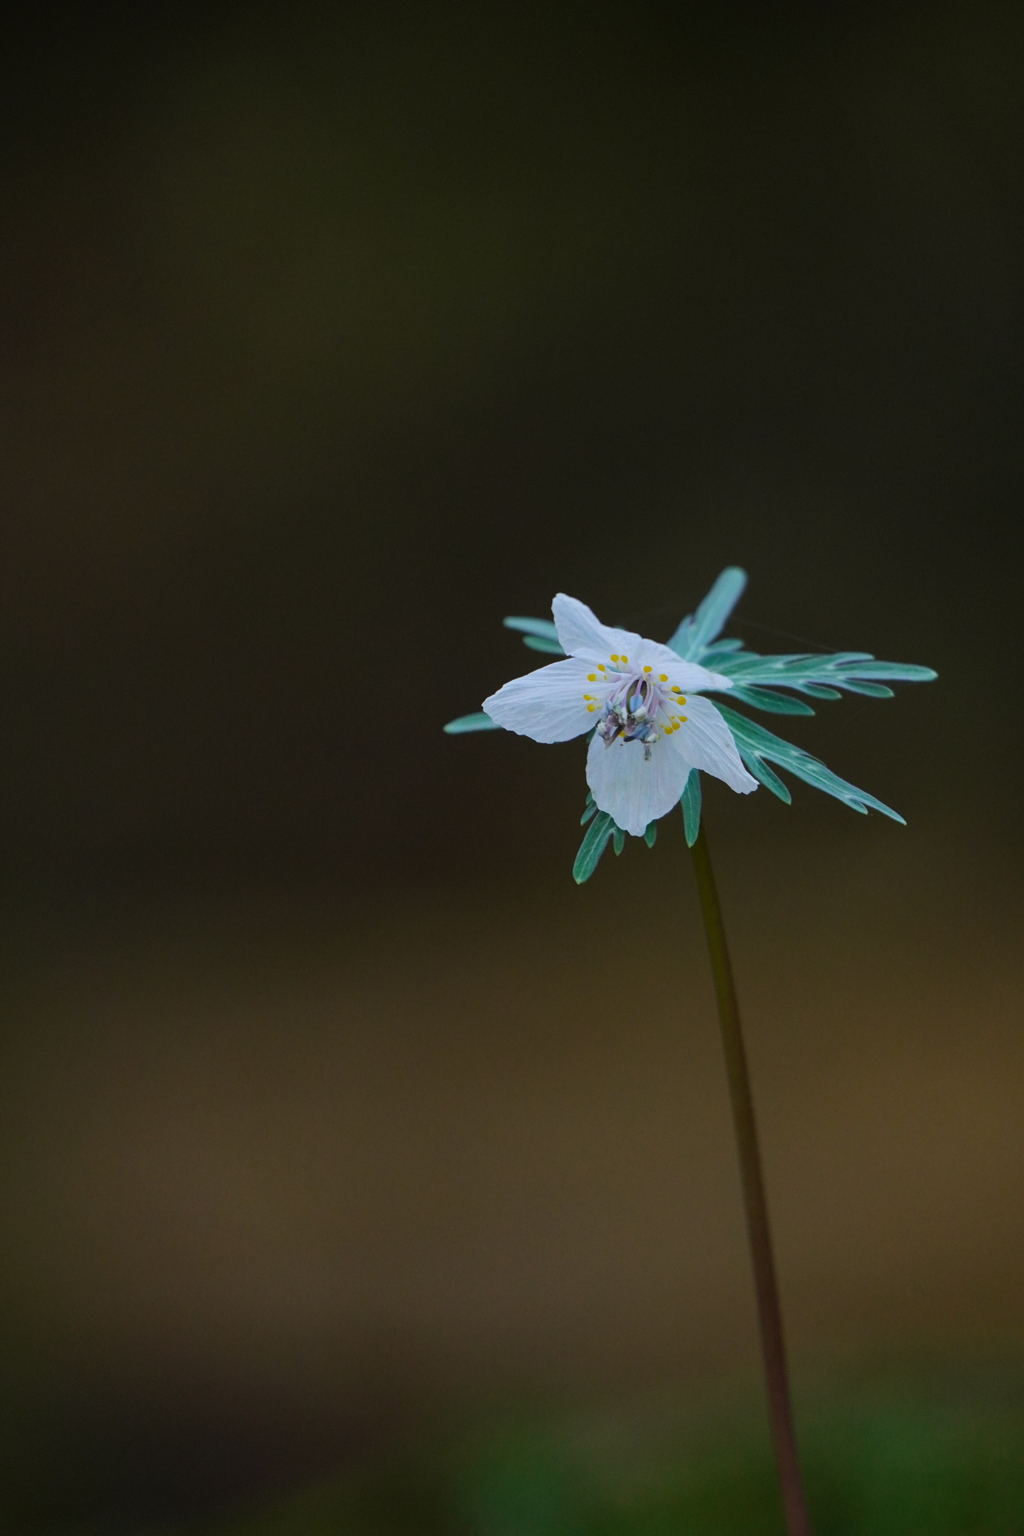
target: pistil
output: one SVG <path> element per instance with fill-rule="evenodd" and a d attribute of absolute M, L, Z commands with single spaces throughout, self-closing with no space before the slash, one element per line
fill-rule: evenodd
<path fill-rule="evenodd" d="M 607 700 L 601 721 L 597 729 L 607 748 L 620 737 L 624 743 L 637 740 L 643 744 L 645 761 L 650 759 L 652 747 L 660 735 L 655 723 L 661 700 L 656 688 L 647 676 L 626 678 Z"/>

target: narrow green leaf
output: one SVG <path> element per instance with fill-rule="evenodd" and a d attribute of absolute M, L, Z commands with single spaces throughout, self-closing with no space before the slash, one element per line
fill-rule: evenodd
<path fill-rule="evenodd" d="M 877 680 L 884 679 L 895 681 L 913 681 L 920 682 L 936 680 L 939 674 L 933 669 L 925 666 L 877 661 L 867 656 L 867 665 L 856 667 L 856 674 L 858 678 Z"/>
<path fill-rule="evenodd" d="M 792 804 L 792 796 L 788 787 L 761 758 L 751 752 L 740 749 L 742 759 L 749 772 L 762 784 L 786 804 Z"/>
<path fill-rule="evenodd" d="M 528 634 L 524 634 L 523 639 L 524 645 L 533 650 L 557 656 L 564 657 L 566 653 L 558 642 L 545 637 Z"/>
<path fill-rule="evenodd" d="M 613 843 L 616 856 L 621 855 L 625 845 L 625 834 L 619 827 L 615 826 L 613 833 Z"/>
<path fill-rule="evenodd" d="M 691 769 L 685 785 L 681 799 L 685 838 L 688 846 L 693 847 L 699 833 L 702 795 L 701 790 L 700 775 L 698 769 Z"/>
<path fill-rule="evenodd" d="M 580 825 L 584 825 L 596 814 L 597 810 L 596 804 L 592 802 L 586 808 L 580 820 Z"/>
<path fill-rule="evenodd" d="M 841 691 L 831 687 L 810 683 L 793 684 L 799 687 L 799 691 L 811 697 L 822 699 L 834 700 L 843 698 Z"/>
<path fill-rule="evenodd" d="M 573 876 L 577 884 L 582 884 L 592 875 L 615 829 L 615 824 L 610 816 L 604 812 L 598 812 L 588 828 L 575 860 L 573 868 Z"/>
<path fill-rule="evenodd" d="M 812 707 L 798 700 L 765 688 L 740 685 L 734 685 L 729 691 L 729 697 L 740 700 L 751 706 L 767 712 L 790 715 L 813 715 L 815 712 Z"/>
<path fill-rule="evenodd" d="M 804 781 L 836 798 L 853 810 L 863 813 L 872 808 L 903 824 L 903 818 L 884 803 L 836 775 L 817 759 L 797 746 L 786 742 L 755 722 L 736 713 L 728 707 L 715 701 L 715 706 L 727 721 L 743 757 L 749 753 L 763 768 L 765 759 L 777 764 Z"/>
<path fill-rule="evenodd" d="M 523 633 L 551 640 L 558 640 L 556 625 L 550 620 L 528 617 L 513 616 L 502 619 L 504 627 Z"/>
<path fill-rule="evenodd" d="M 696 660 L 703 648 L 715 640 L 723 628 L 745 587 L 747 580 L 746 572 L 737 567 L 729 567 L 722 571 L 694 614 L 683 619 L 667 644 L 684 659 Z"/>
<path fill-rule="evenodd" d="M 872 682 L 858 681 L 848 681 L 843 684 L 849 692 L 876 698 L 889 698 L 894 697 L 894 690 L 884 685 Z"/>
<path fill-rule="evenodd" d="M 485 713 L 479 712 L 459 717 L 442 726 L 445 733 L 452 734 L 457 734 L 501 728 Z"/>
<path fill-rule="evenodd" d="M 644 839 L 648 848 L 653 848 L 655 844 L 657 836 L 657 822 L 653 820 L 647 827 L 644 834 Z"/>
<path fill-rule="evenodd" d="M 877 697 L 892 696 L 883 686 L 890 681 L 932 681 L 936 675 L 932 669 L 915 665 L 876 661 L 869 653 L 843 652 L 827 655 L 800 653 L 765 656 L 743 650 L 724 654 L 714 660 L 714 668 L 742 686 L 761 685 L 790 688 L 813 697 L 836 697 L 835 688 Z"/>

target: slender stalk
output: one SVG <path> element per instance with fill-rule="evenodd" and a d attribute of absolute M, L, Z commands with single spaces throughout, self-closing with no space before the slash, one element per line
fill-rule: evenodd
<path fill-rule="evenodd" d="M 757 1299 L 771 1429 L 789 1536 L 811 1536 L 795 1439 L 784 1340 L 764 1181 L 759 1151 L 755 1116 L 736 993 L 722 917 L 703 824 L 691 850 L 718 1006 L 742 1182 L 748 1233 Z"/>

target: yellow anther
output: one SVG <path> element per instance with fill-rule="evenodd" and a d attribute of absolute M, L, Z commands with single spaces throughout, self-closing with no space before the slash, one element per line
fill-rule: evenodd
<path fill-rule="evenodd" d="M 686 697 L 680 694 L 678 701 L 680 705 L 686 704 Z"/>
<path fill-rule="evenodd" d="M 643 669 L 644 673 L 649 673 L 653 670 L 651 666 L 645 666 Z"/>
<path fill-rule="evenodd" d="M 594 698 L 594 696 L 590 695 L 583 695 L 584 700 L 590 700 Z"/>
<path fill-rule="evenodd" d="M 659 677 L 661 682 L 668 681 L 668 675 L 663 673 L 659 675 Z"/>
<path fill-rule="evenodd" d="M 588 712 L 594 712 L 596 708 L 596 704 L 590 703 L 592 704 L 588 704 L 587 709 Z"/>
<path fill-rule="evenodd" d="M 681 689 L 677 686 L 673 686 L 671 691 L 677 695 L 681 693 Z"/>
<path fill-rule="evenodd" d="M 624 663 L 628 663 L 629 657 L 623 654 L 620 659 Z"/>
<path fill-rule="evenodd" d="M 599 671 L 606 671 L 606 667 L 602 664 L 598 664 Z"/>
<path fill-rule="evenodd" d="M 593 674 L 588 674 L 587 681 L 593 682 L 597 680 L 597 673 Z"/>
<path fill-rule="evenodd" d="M 609 659 L 614 662 L 618 662 L 621 658 L 616 654 L 612 654 Z"/>
<path fill-rule="evenodd" d="M 689 717 L 683 716 L 679 716 L 679 724 L 685 723 Z"/>

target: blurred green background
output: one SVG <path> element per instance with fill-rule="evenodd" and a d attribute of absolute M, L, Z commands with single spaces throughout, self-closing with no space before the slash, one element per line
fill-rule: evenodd
<path fill-rule="evenodd" d="M 580 596 L 606 620 L 665 637 L 729 562 L 752 575 L 732 630 L 756 649 L 849 648 L 938 667 L 941 681 L 886 702 L 828 704 L 786 733 L 907 816 L 906 830 L 796 787 L 795 804 L 709 792 L 707 810 L 745 1004 L 811 1493 L 820 1533 L 1024 1531 L 1024 1208 L 1020 714 L 1004 675 L 1019 653 L 1024 183 L 1024 12 L 1009 0 L 913 5 L 209 4 L 8 6 L 0 59 L 0 391 L 0 912 L 0 1516 L 11 1531 L 144 1529 L 501 1533 L 778 1531 L 761 1413 L 751 1292 L 712 1002 L 681 826 L 574 888 L 583 754 L 504 736 L 446 739 L 439 727 L 532 663 L 500 616 L 546 612 L 556 589 Z"/>

